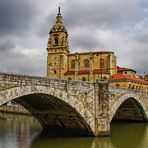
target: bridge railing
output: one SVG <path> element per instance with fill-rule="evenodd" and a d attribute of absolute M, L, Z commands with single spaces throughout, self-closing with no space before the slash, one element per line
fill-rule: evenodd
<path fill-rule="evenodd" d="M 85 82 L 81 81 L 69 80 L 54 78 L 43 77 L 35 76 L 24 75 L 16 74 L 0 73 L 0 84 L 2 85 L 6 84 L 7 85 L 21 86 L 32 85 L 38 85 L 57 87 L 63 87 L 63 88 L 67 87 L 67 85 L 69 86 L 77 89 L 78 87 L 76 86 L 80 86 L 84 88 L 84 87 L 89 88 L 94 86 L 94 84 L 93 83 Z"/>

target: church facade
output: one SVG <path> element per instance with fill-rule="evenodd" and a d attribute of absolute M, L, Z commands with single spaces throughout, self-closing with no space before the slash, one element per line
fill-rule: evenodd
<path fill-rule="evenodd" d="M 117 74 L 116 56 L 115 56 L 114 52 L 110 51 L 102 51 L 90 52 L 86 52 L 80 53 L 82 52 L 71 53 L 69 49 L 68 34 L 68 32 L 64 25 L 62 20 L 62 16 L 59 7 L 59 11 L 56 18 L 56 22 L 50 31 L 49 34 L 50 35 L 47 46 L 47 50 L 48 54 L 47 59 L 47 76 L 53 78 L 59 78 L 73 80 L 78 80 L 91 82 L 95 82 L 96 80 L 105 79 L 109 79 L 112 75 Z"/>

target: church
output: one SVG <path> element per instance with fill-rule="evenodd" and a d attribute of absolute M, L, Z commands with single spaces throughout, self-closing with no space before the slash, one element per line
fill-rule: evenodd
<path fill-rule="evenodd" d="M 118 73 L 117 72 L 116 57 L 114 53 L 115 52 L 110 51 L 82 52 L 71 53 L 69 49 L 68 34 L 68 32 L 66 28 L 63 23 L 62 16 L 60 10 L 60 6 L 56 17 L 56 21 L 54 25 L 51 29 L 49 33 L 50 36 L 48 41 L 47 48 L 48 55 L 47 58 L 47 76 L 53 78 L 59 78 L 71 80 L 79 80 L 83 81 L 94 82 L 97 80 L 102 80 L 102 79 L 106 80 L 110 79 L 111 76 Z"/>

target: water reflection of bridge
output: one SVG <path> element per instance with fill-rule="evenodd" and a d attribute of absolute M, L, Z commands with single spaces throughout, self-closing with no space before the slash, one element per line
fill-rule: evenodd
<path fill-rule="evenodd" d="M 23 106 L 34 115 L 40 123 L 44 129 L 48 129 L 50 133 L 62 134 L 62 133 L 87 136 L 92 135 L 98 136 L 99 135 L 110 135 L 110 124 L 112 119 L 125 120 L 129 120 L 129 119 L 141 121 L 147 121 L 148 113 L 148 106 L 147 93 L 125 89 L 121 89 L 113 87 L 109 87 L 109 83 L 104 81 L 100 81 L 95 83 L 90 83 L 78 81 L 70 81 L 59 79 L 54 79 L 41 77 L 37 77 L 17 75 L 5 74 L 7 73 L 0 73 L 0 105 L 4 104 L 9 101 L 13 100 Z"/>
<path fill-rule="evenodd" d="M 128 148 L 133 148 L 131 147 L 138 148 L 144 148 L 148 143 L 146 139 L 148 137 L 147 132 L 147 126 L 144 124 L 140 124 L 136 123 L 132 124 L 128 123 L 114 123 L 116 124 L 111 124 L 112 134 L 112 136 L 108 137 L 98 137 L 92 138 L 94 137 L 76 138 L 52 138 L 48 137 L 43 134 L 38 135 L 32 142 L 30 146 L 30 148 L 39 148 L 44 146 L 45 147 L 67 148 L 71 147 L 72 148 L 78 147 L 85 148 Z M 61 144 L 62 142 L 62 146 Z"/>

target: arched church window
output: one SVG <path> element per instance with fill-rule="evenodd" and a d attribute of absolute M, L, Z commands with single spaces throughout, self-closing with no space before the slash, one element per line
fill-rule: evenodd
<path fill-rule="evenodd" d="M 85 68 L 89 68 L 89 60 L 85 59 L 84 62 L 84 66 Z"/>
<path fill-rule="evenodd" d="M 71 63 L 71 68 L 75 68 L 75 60 L 72 60 Z"/>
<path fill-rule="evenodd" d="M 86 78 L 84 77 L 83 76 L 82 81 L 86 81 Z"/>
<path fill-rule="evenodd" d="M 104 68 L 105 64 L 105 62 L 103 58 L 101 58 L 100 61 L 100 68 Z"/>
<path fill-rule="evenodd" d="M 62 38 L 62 45 L 64 45 L 64 42 L 65 38 L 63 36 Z"/>
<path fill-rule="evenodd" d="M 58 45 L 59 43 L 59 38 L 57 37 L 55 37 L 55 45 Z"/>
<path fill-rule="evenodd" d="M 117 84 L 116 83 L 116 87 L 119 87 L 121 85 Z"/>

